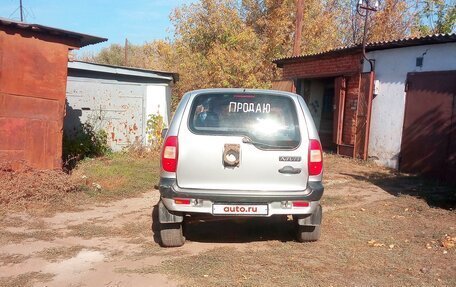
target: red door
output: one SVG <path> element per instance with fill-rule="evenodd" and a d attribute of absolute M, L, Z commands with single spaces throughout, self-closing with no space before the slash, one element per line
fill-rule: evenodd
<path fill-rule="evenodd" d="M 374 72 L 369 72 L 367 73 L 362 73 L 360 80 L 360 91 L 358 95 L 357 107 L 356 116 L 356 128 L 354 148 L 354 157 L 366 160 L 368 156 L 368 146 L 369 136 L 370 122 L 372 103 L 373 96 L 373 92 Z"/>
<path fill-rule="evenodd" d="M 335 80 L 335 86 L 334 90 L 335 94 L 334 96 L 333 115 L 333 142 L 338 145 L 342 145 L 342 140 L 343 120 L 345 103 L 346 83 L 346 79 L 343 77 L 336 77 Z"/>
<path fill-rule="evenodd" d="M 448 71 L 444 72 L 431 72 L 409 73 L 407 79 L 407 86 L 405 112 L 400 161 L 400 170 L 404 172 L 417 173 L 428 175 L 437 178 L 455 181 L 456 173 L 456 124 L 455 120 L 456 114 L 455 108 L 456 86 L 456 71 Z"/>

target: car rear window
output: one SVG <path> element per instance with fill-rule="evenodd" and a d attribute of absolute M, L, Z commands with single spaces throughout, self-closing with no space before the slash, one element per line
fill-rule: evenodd
<path fill-rule="evenodd" d="M 202 94 L 195 97 L 191 109 L 189 120 L 189 126 L 191 131 L 196 134 L 215 135 L 228 135 L 245 136 L 249 138 L 253 144 L 265 149 L 292 149 L 297 147 L 300 142 L 300 136 L 299 127 L 295 104 L 291 98 L 284 96 L 269 94 L 248 94 L 225 93 L 221 94 Z"/>

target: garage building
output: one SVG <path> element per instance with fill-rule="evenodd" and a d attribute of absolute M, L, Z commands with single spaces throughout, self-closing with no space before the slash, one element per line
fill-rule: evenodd
<path fill-rule="evenodd" d="M 146 126 L 149 115 L 162 115 L 166 127 L 170 119 L 171 95 L 171 87 L 178 78 L 176 73 L 149 70 L 91 63 L 78 61 L 68 62 L 67 104 L 64 128 L 66 133 L 71 136 L 83 123 L 89 123 L 97 129 L 104 129 L 108 135 L 108 143 L 114 151 L 120 151 L 125 147 L 135 143 L 147 144 Z"/>
<path fill-rule="evenodd" d="M 41 169 L 60 169 L 62 165 L 62 139 L 63 121 L 65 110 L 65 94 L 67 79 L 67 67 L 69 50 L 77 49 L 81 47 L 106 41 L 107 39 L 40 25 L 0 18 L 0 163 L 10 165 L 14 170 L 26 166 Z"/>
<path fill-rule="evenodd" d="M 446 179 L 456 179 L 456 34 L 443 34 L 371 43 L 366 45 L 367 57 L 373 61 L 372 71 L 368 61 L 364 61 L 361 45 L 343 47 L 319 53 L 279 59 L 274 61 L 283 71 L 283 80 L 274 86 L 277 88 L 286 87 L 304 97 L 308 104 L 319 131 L 324 149 L 343 155 L 364 159 L 371 158 L 380 164 L 406 172 L 421 173 Z M 287 81 L 291 85 L 284 85 Z"/>

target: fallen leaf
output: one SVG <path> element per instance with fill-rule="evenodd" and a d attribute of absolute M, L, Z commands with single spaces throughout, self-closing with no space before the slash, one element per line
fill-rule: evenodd
<path fill-rule="evenodd" d="M 441 240 L 441 246 L 447 248 L 445 249 L 450 249 L 454 247 L 455 247 L 456 241 L 456 237 L 452 237 L 448 235 L 444 235 L 446 236 Z"/>

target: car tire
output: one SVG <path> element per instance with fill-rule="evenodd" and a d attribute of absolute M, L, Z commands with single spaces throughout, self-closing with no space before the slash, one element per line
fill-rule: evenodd
<path fill-rule="evenodd" d="M 317 241 L 320 239 L 321 231 L 321 227 L 320 225 L 312 226 L 307 225 L 301 226 L 302 225 L 297 225 L 297 240 L 300 242 L 310 242 Z"/>
<path fill-rule="evenodd" d="M 166 224 L 161 224 L 160 227 L 160 241 L 162 246 L 165 247 L 178 247 L 184 245 L 185 241 L 185 238 L 183 232 L 183 228 L 182 223 L 168 223 Z"/>

